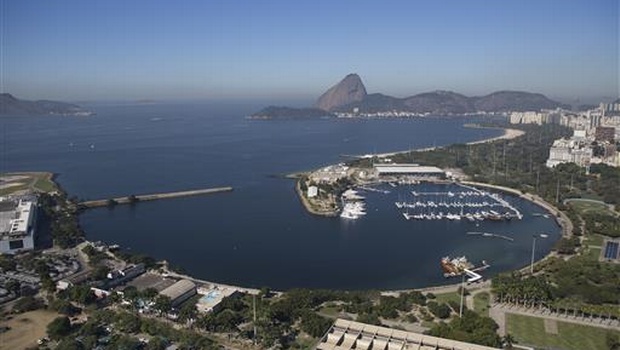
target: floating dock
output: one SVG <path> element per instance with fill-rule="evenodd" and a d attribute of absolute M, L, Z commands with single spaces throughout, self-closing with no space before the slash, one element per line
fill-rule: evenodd
<path fill-rule="evenodd" d="M 215 188 L 212 188 L 173 192 L 150 194 L 137 195 L 133 196 L 118 197 L 109 199 L 86 201 L 79 203 L 80 206 L 87 208 L 103 207 L 111 204 L 110 200 L 112 200 L 114 204 L 129 204 L 144 201 L 150 201 L 164 199 L 176 198 L 194 196 L 212 194 L 224 192 L 229 192 L 233 191 L 233 187 L 219 187 Z"/>

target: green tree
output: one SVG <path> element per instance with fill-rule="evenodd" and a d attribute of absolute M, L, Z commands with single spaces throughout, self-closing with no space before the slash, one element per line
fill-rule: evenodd
<path fill-rule="evenodd" d="M 60 316 L 62 317 L 58 317 L 49 323 L 47 327 L 47 333 L 50 338 L 56 340 L 62 339 L 71 333 L 71 324 L 69 318 L 65 316 Z"/>
<path fill-rule="evenodd" d="M 154 309 L 155 309 L 162 315 L 168 313 L 172 308 L 172 306 L 170 298 L 164 295 L 159 295 L 155 298 Z"/>
<path fill-rule="evenodd" d="M 165 350 L 168 345 L 168 342 L 163 338 L 159 336 L 156 336 L 151 338 L 145 348 L 147 350 Z"/>
<path fill-rule="evenodd" d="M 89 348 L 85 348 L 83 344 L 75 339 L 71 338 L 63 338 L 58 344 L 55 348 L 57 350 L 76 350 L 91 349 Z"/>
<path fill-rule="evenodd" d="M 21 313 L 24 312 L 38 309 L 43 307 L 43 304 L 41 300 L 33 296 L 26 296 L 22 297 L 16 301 L 13 307 L 13 311 Z"/>
<path fill-rule="evenodd" d="M 196 304 L 191 302 L 186 302 L 181 308 L 179 311 L 178 318 L 179 322 L 186 322 L 195 318 L 197 314 Z"/>
<path fill-rule="evenodd" d="M 119 330 L 125 333 L 137 333 L 140 329 L 141 325 L 141 321 L 139 317 L 127 312 L 121 312 L 116 317 L 115 324 Z"/>
<path fill-rule="evenodd" d="M 81 310 L 78 308 L 72 305 L 69 301 L 62 299 L 56 299 L 52 301 L 51 301 L 49 305 L 50 308 L 62 314 L 69 316 L 73 316 L 79 314 Z"/>
<path fill-rule="evenodd" d="M 306 333 L 315 338 L 321 337 L 328 330 L 332 323 L 332 321 L 315 313 L 311 311 L 307 311 L 302 314 L 300 327 L 302 331 L 306 332 Z"/>

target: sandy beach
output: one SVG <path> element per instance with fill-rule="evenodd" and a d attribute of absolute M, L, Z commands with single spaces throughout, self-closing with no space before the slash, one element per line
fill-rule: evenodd
<path fill-rule="evenodd" d="M 472 145 L 493 142 L 499 140 L 504 140 L 513 139 L 521 136 L 525 134 L 525 132 L 521 130 L 515 129 L 505 128 L 501 128 L 505 131 L 502 135 L 496 137 L 465 143 L 468 145 Z M 396 154 L 410 152 L 424 152 L 442 148 L 447 146 L 437 146 L 431 147 L 422 148 L 400 151 L 391 152 L 387 153 L 373 154 L 373 156 L 380 157 L 387 157 L 392 156 Z M 479 128 L 500 129 L 500 128 L 488 127 L 484 127 L 475 125 L 471 125 L 467 124 L 465 127 L 475 128 Z"/>
<path fill-rule="evenodd" d="M 504 130 L 504 134 L 497 137 L 487 139 L 478 141 L 475 141 L 467 143 L 469 145 L 478 144 L 496 141 L 499 140 L 504 140 L 513 139 L 521 136 L 525 134 L 526 133 L 522 130 L 506 128 Z M 482 127 L 476 126 L 468 126 L 471 127 L 480 128 Z"/>

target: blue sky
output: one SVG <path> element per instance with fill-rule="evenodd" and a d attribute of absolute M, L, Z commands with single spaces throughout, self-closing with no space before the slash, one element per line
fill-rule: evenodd
<path fill-rule="evenodd" d="M 480 95 L 503 89 L 527 90 L 565 99 L 579 97 L 583 99 L 618 96 L 619 16 L 618 0 L 532 0 L 324 1 L 223 1 L 96 1 L 0 0 L 1 90 L 27 99 L 48 98 L 71 100 L 139 99 L 219 99 L 224 98 L 313 99 L 351 71 L 360 74 L 370 92 L 380 92 L 402 97 L 430 90 L 451 90 L 468 95 Z"/>

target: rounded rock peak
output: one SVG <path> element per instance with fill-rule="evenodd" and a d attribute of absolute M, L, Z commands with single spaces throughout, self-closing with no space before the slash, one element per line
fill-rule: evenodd
<path fill-rule="evenodd" d="M 354 73 L 350 73 L 341 80 L 340 82 L 333 86 L 318 98 L 316 105 L 319 108 L 328 111 L 332 111 L 337 108 L 343 106 L 356 102 L 362 101 L 367 95 L 365 87 L 359 75 Z"/>

